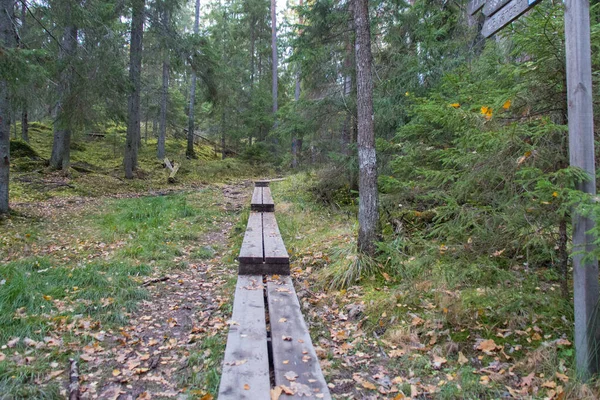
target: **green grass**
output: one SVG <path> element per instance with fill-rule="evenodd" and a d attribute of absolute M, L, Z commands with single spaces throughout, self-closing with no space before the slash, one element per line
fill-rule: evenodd
<path fill-rule="evenodd" d="M 393 241 L 380 243 L 378 256 L 365 262 L 356 254 L 355 239 L 357 228 L 353 207 L 344 208 L 325 206 L 310 195 L 314 173 L 300 173 L 270 186 L 277 205 L 279 227 L 291 257 L 292 268 L 301 287 L 308 287 L 324 300 L 315 303 L 316 314 L 306 316 L 315 342 L 321 337 L 329 340 L 332 326 L 318 315 L 329 310 L 343 310 L 348 303 L 365 304 L 359 326 L 365 338 L 376 337 L 384 341 L 379 345 L 386 347 L 387 343 L 406 344 L 410 334 L 415 335 L 422 344 L 428 345 L 432 334 L 437 334 L 437 339 L 428 352 L 410 351 L 404 356 L 386 361 L 386 368 L 391 376 L 406 376 L 407 370 L 433 386 L 444 380 L 435 396 L 442 399 L 463 398 L 499 398 L 506 390 L 502 381 L 480 382 L 481 374 L 474 371 L 495 362 L 495 358 L 475 349 L 477 339 L 492 339 L 507 351 L 511 350 L 509 363 L 521 377 L 533 372 L 551 379 L 561 366 L 573 377 L 573 346 L 545 346 L 543 342 L 552 341 L 564 336 L 572 342 L 573 305 L 562 298 L 554 269 L 511 264 L 501 257 L 468 257 L 468 252 L 460 252 L 429 239 L 399 236 Z M 447 364 L 440 371 L 432 369 L 430 352 L 448 358 Z M 480 366 L 458 365 L 456 351 L 460 351 L 471 360 L 479 360 Z M 582 385 L 574 379 L 564 389 L 573 393 Z M 368 351 L 368 347 L 361 345 L 349 352 Z M 425 322 L 413 325 L 415 314 Z M 506 337 L 497 336 L 500 330 L 512 333 Z M 544 388 L 533 398 L 544 397 L 546 393 Z M 541 338 L 533 334 L 539 328 Z M 448 381 L 446 374 L 453 376 L 453 380 Z M 337 365 L 335 356 L 331 365 Z"/>

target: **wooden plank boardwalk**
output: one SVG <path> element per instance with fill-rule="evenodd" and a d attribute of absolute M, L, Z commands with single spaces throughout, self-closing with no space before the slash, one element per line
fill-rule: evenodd
<path fill-rule="evenodd" d="M 269 181 L 257 181 L 252 198 L 251 211 L 238 259 L 239 263 L 238 279 L 223 366 L 218 398 L 222 400 L 252 399 L 259 400 L 271 400 L 271 389 L 285 385 L 287 390 L 282 399 L 298 399 L 302 397 L 322 399 L 331 399 L 328 387 L 321 370 L 290 275 L 289 256 L 279 230 L 274 212 L 274 205 L 269 186 Z M 273 207 L 263 207 L 273 203 Z"/>

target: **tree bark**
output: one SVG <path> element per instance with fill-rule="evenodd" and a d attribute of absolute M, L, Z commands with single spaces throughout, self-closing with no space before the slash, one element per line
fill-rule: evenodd
<path fill-rule="evenodd" d="M 354 18 L 356 30 L 356 42 L 355 49 L 356 55 L 357 89 L 358 133 L 359 185 L 359 206 L 358 217 L 359 223 L 358 248 L 360 252 L 370 255 L 374 255 L 376 249 L 375 244 L 378 238 L 379 229 L 378 224 L 379 220 L 378 203 L 376 154 L 375 147 L 373 101 L 372 59 L 370 31 L 368 8 L 368 0 L 356 0 Z"/>
<path fill-rule="evenodd" d="M 272 45 L 272 90 L 273 112 L 274 117 L 278 110 L 278 63 L 277 40 L 277 31 L 276 4 L 276 0 L 271 0 L 271 17 Z"/>
<path fill-rule="evenodd" d="M 9 212 L 9 179 L 10 157 L 10 117 L 9 84 L 6 79 L 1 79 L 0 82 L 0 214 L 5 214 Z M 14 33 L 11 28 L 12 26 L 11 20 L 14 12 L 13 4 L 15 3 L 11 0 L 0 0 L 0 40 L 3 47 L 10 48 L 14 46 Z"/>
<path fill-rule="evenodd" d="M 165 155 L 166 128 L 167 118 L 168 89 L 169 87 L 169 52 L 166 46 L 163 50 L 162 80 L 161 103 L 160 111 L 159 130 L 157 156 L 160 160 L 164 159 Z M 169 25 L 169 11 L 165 10 L 163 16 L 163 23 L 165 27 Z"/>
<path fill-rule="evenodd" d="M 291 150 L 292 154 L 292 165 L 291 165 L 294 169 L 298 167 L 298 159 L 299 145 L 298 141 L 301 140 L 297 138 L 298 134 L 297 130 L 294 130 L 291 138 L 292 146 Z M 299 100 L 301 92 L 301 83 L 300 79 L 301 77 L 300 64 L 298 63 L 296 72 L 295 77 L 295 102 L 297 103 Z M 303 4 L 303 0 L 299 0 L 299 5 L 301 8 Z M 303 22 L 301 16 L 298 23 L 302 24 Z"/>
<path fill-rule="evenodd" d="M 194 119 L 195 109 L 196 87 L 197 78 L 196 73 L 193 69 L 192 71 L 190 91 L 189 116 L 187 142 L 186 157 L 191 158 L 196 158 L 194 150 L 194 141 L 195 123 Z M 200 4 L 200 0 L 196 0 L 195 15 L 194 29 L 194 33 L 196 36 L 199 32 L 199 22 Z"/>
<path fill-rule="evenodd" d="M 141 72 L 143 37 L 143 30 L 145 10 L 145 0 L 132 0 L 132 15 L 131 32 L 130 57 L 129 78 L 132 86 L 132 90 L 128 100 L 128 121 L 125 150 L 124 162 L 125 176 L 129 179 L 133 179 L 133 172 L 137 169 L 138 161 L 138 145 L 140 134 L 140 103 L 141 81 Z"/>
<path fill-rule="evenodd" d="M 29 142 L 28 131 L 28 106 L 27 101 L 26 94 L 24 94 L 23 98 L 21 114 L 21 124 L 22 122 L 21 131 L 21 139 L 26 142 Z M 21 10 L 21 38 L 25 37 L 27 30 L 27 24 L 26 19 L 27 11 L 26 4 L 23 2 Z M 21 47 L 24 47 L 24 45 L 21 40 Z"/>
<path fill-rule="evenodd" d="M 71 121 L 73 109 L 73 88 L 74 72 L 73 61 L 77 47 L 77 28 L 73 25 L 68 25 L 64 28 L 59 55 L 59 61 L 62 65 L 57 91 L 58 98 L 54 110 L 54 135 L 53 146 L 50 161 L 50 168 L 65 171 L 69 168 L 70 160 L 70 147 L 72 131 L 72 125 Z M 71 20 L 70 16 L 71 12 L 71 5 L 67 2 L 67 21 Z"/>

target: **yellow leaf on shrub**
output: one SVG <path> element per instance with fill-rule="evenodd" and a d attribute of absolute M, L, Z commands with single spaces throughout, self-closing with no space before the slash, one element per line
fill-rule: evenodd
<path fill-rule="evenodd" d="M 503 105 L 503 109 L 507 110 L 511 107 L 511 103 L 512 104 L 510 99 L 506 101 Z"/>

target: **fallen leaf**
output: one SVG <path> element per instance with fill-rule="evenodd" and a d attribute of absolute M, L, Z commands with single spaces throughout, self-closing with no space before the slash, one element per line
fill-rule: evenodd
<path fill-rule="evenodd" d="M 285 394 L 289 395 L 293 395 L 295 394 L 294 390 L 293 390 L 289 387 L 285 385 L 279 385 L 279 386 L 283 391 Z"/>
<path fill-rule="evenodd" d="M 543 383 L 542 382 L 542 387 L 544 387 L 552 389 L 556 388 L 557 386 L 556 382 L 552 381 L 547 381 Z"/>
<path fill-rule="evenodd" d="M 270 390 L 270 396 L 271 400 L 279 400 L 280 397 L 283 391 L 283 389 L 279 386 L 276 387 Z"/>
<path fill-rule="evenodd" d="M 567 375 L 557 372 L 556 373 L 556 377 L 563 382 L 565 382 L 565 383 L 569 381 L 569 377 Z"/>
<path fill-rule="evenodd" d="M 477 349 L 482 351 L 487 354 L 493 354 L 493 352 L 500 348 L 502 348 L 496 344 L 493 339 L 488 339 L 490 340 L 485 340 L 480 343 L 477 347 Z"/>
<path fill-rule="evenodd" d="M 112 375 L 116 377 L 117 376 L 121 374 L 121 371 L 119 369 L 115 369 L 112 371 Z"/>
<path fill-rule="evenodd" d="M 447 362 L 447 359 L 442 357 L 436 356 L 434 354 L 433 359 L 433 365 L 435 369 L 437 369 L 441 368 L 442 365 Z"/>
<path fill-rule="evenodd" d="M 364 388 L 372 390 L 376 390 L 377 388 L 373 383 L 366 381 L 364 381 L 360 383 Z"/>
<path fill-rule="evenodd" d="M 459 354 L 458 361 L 460 365 L 463 365 L 469 362 L 467 358 L 466 358 L 462 352 L 459 352 Z"/>
<path fill-rule="evenodd" d="M 293 371 L 289 371 L 284 374 L 284 377 L 290 381 L 295 381 L 298 376 L 298 374 Z"/>
<path fill-rule="evenodd" d="M 522 378 L 520 387 L 528 387 L 532 385 L 532 382 L 535 376 L 534 372 L 531 373 L 525 377 Z"/>
<path fill-rule="evenodd" d="M 250 385 L 248 384 L 244 384 L 244 390 L 250 390 Z"/>

